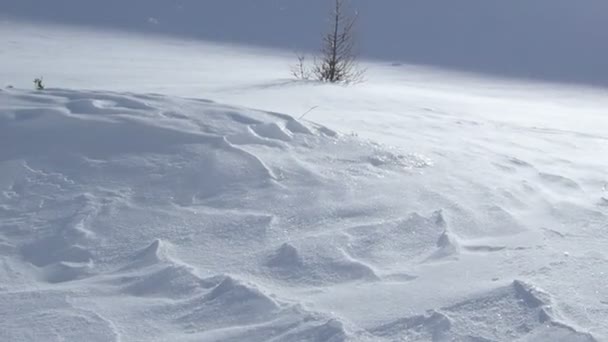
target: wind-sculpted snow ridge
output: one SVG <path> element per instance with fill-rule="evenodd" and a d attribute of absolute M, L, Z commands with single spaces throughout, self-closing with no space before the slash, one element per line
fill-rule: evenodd
<path fill-rule="evenodd" d="M 48 290 L 36 289 L 28 291 L 0 292 L 0 318 L 2 318 L 0 333 L 0 340 L 5 341 L 90 341 L 94 342 L 121 341 L 119 333 L 113 323 L 95 312 L 77 307 L 71 303 L 70 297 L 75 297 L 73 293 Z"/>
<path fill-rule="evenodd" d="M 272 246 L 291 238 L 314 241 L 316 234 L 324 230 L 315 214 L 330 218 L 334 210 L 345 210 L 344 201 L 354 190 L 339 179 L 362 180 L 409 170 L 402 162 L 368 163 L 380 151 L 377 145 L 361 143 L 323 127 L 300 122 L 288 116 L 220 105 L 210 101 L 169 98 L 159 95 L 49 89 L 37 92 L 10 89 L 0 91 L 0 209 L 0 254 L 2 266 L 0 338 L 11 341 L 58 340 L 117 341 L 145 340 L 246 341 L 347 341 L 363 333 L 342 319 L 304 306 L 299 299 L 277 289 L 277 284 L 320 285 L 379 280 L 373 269 L 352 257 L 346 249 L 334 251 L 330 244 L 324 247 L 327 254 L 317 258 L 315 249 L 307 249 L 301 261 L 297 248 L 286 242 L 258 265 L 251 256 L 266 252 Z M 9 307 L 19 305 L 18 315 L 11 314 Z"/>
<path fill-rule="evenodd" d="M 600 276 L 607 259 L 600 246 L 590 244 L 588 253 L 564 253 L 565 246 L 582 241 L 581 234 L 594 234 L 602 242 L 597 226 L 605 227 L 605 207 L 574 202 L 549 202 L 554 194 L 582 193 L 588 183 L 546 170 L 536 163 L 510 158 L 499 159 L 501 173 L 520 174 L 528 180 L 521 189 L 509 189 L 513 203 L 523 202 L 522 192 L 546 206 L 553 219 L 537 227 L 522 219 L 522 207 L 496 199 L 496 187 L 488 188 L 476 180 L 459 178 L 439 168 L 450 164 L 439 154 L 429 155 L 382 145 L 282 114 L 222 105 L 208 100 L 176 98 L 162 95 L 56 89 L 40 91 L 0 90 L 0 341 L 332 341 L 600 341 L 606 326 L 599 319 L 608 309 L 601 298 L 600 282 L 579 285 L 573 294 L 549 280 L 572 273 L 567 282 L 589 270 Z M 468 191 L 487 191 L 483 203 L 467 201 Z M 567 224 L 579 217 L 590 218 L 580 230 L 567 230 Z M 572 301 L 582 301 L 589 310 L 584 315 Z M 528 284 L 543 286 L 552 297 Z M 527 279 L 502 286 L 509 279 Z"/>
<path fill-rule="evenodd" d="M 477 342 L 522 341 L 530 342 L 534 341 L 545 342 L 553 341 L 560 342 L 597 342 L 590 334 L 580 332 L 568 325 L 560 323 L 553 312 L 553 306 L 548 295 L 531 285 L 515 279 L 510 285 L 492 290 L 451 306 L 431 311 L 426 314 L 400 319 L 370 330 L 376 336 L 395 341 L 405 340 L 414 342 L 421 341 L 464 341 Z"/>
<path fill-rule="evenodd" d="M 302 284 L 331 284 L 358 281 L 373 281 L 378 280 L 378 277 L 373 269 L 360 261 L 354 260 L 347 255 L 343 251 L 325 248 L 315 239 L 306 243 L 304 249 L 306 252 L 303 256 L 298 249 L 289 243 L 285 243 L 269 256 L 265 264 L 268 269 L 269 274 L 278 279 L 290 282 L 295 285 Z"/>
<path fill-rule="evenodd" d="M 323 336 L 325 341 L 344 341 L 348 333 L 341 323 L 335 322 L 330 318 L 306 310 L 297 305 L 285 303 L 253 284 L 224 274 L 202 277 L 195 268 L 182 262 L 171 256 L 167 243 L 155 239 L 149 246 L 134 254 L 126 266 L 117 271 L 103 276 L 103 283 L 120 287 L 120 292 L 130 296 L 154 299 L 172 300 L 174 302 L 159 302 L 149 305 L 149 310 L 153 311 L 162 319 L 168 321 L 173 330 L 186 332 L 189 338 L 179 337 L 184 340 L 223 341 L 238 341 L 252 338 L 262 341 L 270 340 L 287 341 L 292 340 L 290 336 L 301 336 L 305 339 L 316 340 L 318 336 Z"/>
<path fill-rule="evenodd" d="M 345 232 L 349 237 L 349 248 L 354 255 L 371 260 L 379 264 L 386 265 L 396 261 L 401 264 L 405 262 L 412 263 L 430 262 L 434 260 L 457 257 L 459 250 L 458 242 L 448 233 L 448 226 L 441 211 L 437 211 L 427 218 L 415 213 L 404 219 L 392 222 L 383 222 L 379 224 L 360 226 L 350 228 Z M 395 255 L 400 255 L 400 259 L 395 260 Z"/>

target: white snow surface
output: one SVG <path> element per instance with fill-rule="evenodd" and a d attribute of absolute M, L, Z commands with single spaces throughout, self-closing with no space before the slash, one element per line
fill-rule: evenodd
<path fill-rule="evenodd" d="M 367 81 L 348 87 L 293 81 L 288 76 L 292 56 L 285 52 L 130 34 L 27 24 L 5 20 L 0 25 L 0 161 L 0 341 L 493 341 L 548 342 L 608 341 L 608 97 L 605 90 L 490 78 L 431 69 L 367 62 Z M 43 75 L 47 90 L 33 91 L 32 79 Z"/>

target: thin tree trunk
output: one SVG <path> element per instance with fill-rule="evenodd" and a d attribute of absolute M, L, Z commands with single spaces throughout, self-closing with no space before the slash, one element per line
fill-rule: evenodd
<path fill-rule="evenodd" d="M 334 30 L 332 38 L 332 47 L 331 51 L 332 53 L 330 63 L 330 70 L 329 81 L 335 83 L 336 79 L 338 51 L 338 38 L 341 14 L 341 7 L 342 3 L 341 0 L 336 0 L 335 4 L 334 23 Z"/>

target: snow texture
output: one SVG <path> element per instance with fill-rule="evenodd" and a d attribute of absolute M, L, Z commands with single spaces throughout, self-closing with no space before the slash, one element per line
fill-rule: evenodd
<path fill-rule="evenodd" d="M 285 80 L 292 59 L 286 53 L 166 38 L 110 33 L 5 21 L 0 26 L 3 62 L 0 73 L 8 83 L 0 89 L 0 341 L 330 341 L 604 342 L 608 340 L 608 221 L 607 190 L 608 122 L 606 93 L 599 89 L 498 79 L 406 66 L 397 68 L 383 62 L 369 62 L 368 82 L 350 87 Z M 42 91 L 32 90 L 31 79 L 43 75 L 48 87 Z M 302 119 L 297 119 L 312 106 L 320 106 Z"/>

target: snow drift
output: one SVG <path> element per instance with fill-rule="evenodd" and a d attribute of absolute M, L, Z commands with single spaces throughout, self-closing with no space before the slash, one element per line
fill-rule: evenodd
<path fill-rule="evenodd" d="M 0 91 L 1 246 L 0 337 L 6 341 L 54 340 L 121 341 L 135 340 L 228 341 L 407 341 L 597 341 L 592 336 L 565 321 L 548 295 L 523 281 L 506 279 L 485 284 L 456 304 L 431 306 L 436 300 L 378 311 L 386 301 L 373 293 L 390 293 L 394 302 L 404 306 L 419 287 L 441 288 L 450 277 L 450 265 L 482 253 L 499 263 L 491 254 L 535 248 L 517 241 L 518 229 L 506 233 L 515 239 L 501 247 L 456 236 L 453 226 L 465 217 L 456 207 L 427 213 L 405 212 L 402 191 L 417 191 L 419 196 L 440 196 L 413 184 L 433 165 L 355 137 L 279 114 L 231 107 L 209 101 L 144 94 L 50 89 L 40 92 L 6 89 Z M 455 299 L 468 291 L 454 290 Z M 378 314 L 374 319 L 363 319 L 370 312 Z M 400 189 L 393 186 L 400 182 L 409 186 Z"/>

